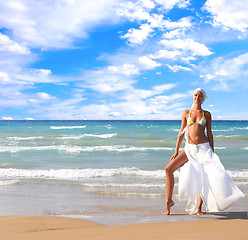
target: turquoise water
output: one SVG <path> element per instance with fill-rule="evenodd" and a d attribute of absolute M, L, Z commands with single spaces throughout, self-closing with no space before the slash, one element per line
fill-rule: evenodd
<path fill-rule="evenodd" d="M 22 213 L 15 206 L 16 202 L 26 199 L 27 205 L 22 207 L 26 212 L 52 214 L 80 214 L 86 214 L 90 209 L 95 213 L 104 200 L 109 203 L 108 199 L 116 200 L 116 207 L 129 199 L 133 206 L 136 206 L 136 201 L 141 200 L 143 204 L 148 201 L 150 203 L 145 207 L 152 209 L 152 201 L 159 201 L 159 205 L 164 199 L 165 193 L 164 168 L 174 151 L 177 136 L 180 126 L 180 121 L 0 121 L 0 199 L 7 207 L 0 210 L 0 214 L 8 215 Z M 227 171 L 241 189 L 246 193 L 248 189 L 248 121 L 213 121 L 212 126 L 215 144 L 215 149 Z M 46 198 L 45 200 L 39 203 L 41 191 Z M 178 171 L 176 174 L 175 199 L 176 195 Z M 50 204 L 55 198 L 58 205 Z M 48 210 L 46 206 L 47 201 L 52 208 Z M 73 196 L 76 191 L 77 195 L 69 199 L 65 196 Z M 84 204 L 80 204 L 79 199 L 84 199 Z M 38 201 L 38 206 L 32 203 Z M 66 207 L 61 207 L 67 202 Z"/>

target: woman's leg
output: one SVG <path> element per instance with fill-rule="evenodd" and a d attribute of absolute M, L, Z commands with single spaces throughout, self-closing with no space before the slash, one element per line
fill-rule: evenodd
<path fill-rule="evenodd" d="M 166 179 L 166 210 L 165 215 L 169 215 L 170 213 L 170 208 L 174 205 L 174 201 L 172 199 L 173 190 L 174 186 L 174 174 L 173 174 L 177 169 L 185 164 L 188 160 L 184 150 L 182 150 L 177 156 L 177 157 L 171 160 L 168 164 L 165 169 Z"/>
<path fill-rule="evenodd" d="M 198 210 L 197 215 L 203 215 L 203 213 L 201 209 L 202 209 L 202 207 L 203 201 L 201 197 L 200 196 L 198 203 Z"/>

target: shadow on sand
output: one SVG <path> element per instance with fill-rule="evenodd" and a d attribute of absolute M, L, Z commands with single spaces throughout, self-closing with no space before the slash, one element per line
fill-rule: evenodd
<path fill-rule="evenodd" d="M 225 220 L 228 219 L 248 219 L 248 212 L 214 212 L 212 213 L 207 213 L 207 215 L 210 215 L 219 216 L 218 220 L 219 219 Z"/>

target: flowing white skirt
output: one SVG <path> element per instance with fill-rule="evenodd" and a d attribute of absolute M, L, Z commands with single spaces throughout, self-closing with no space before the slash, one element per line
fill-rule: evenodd
<path fill-rule="evenodd" d="M 214 212 L 222 211 L 227 208 L 235 201 L 244 196 L 244 195 L 226 172 L 219 158 L 212 150 L 210 146 L 209 142 L 201 144 L 196 145 L 190 144 L 186 142 L 185 147 L 185 152 L 189 161 L 182 166 L 180 170 L 179 181 L 179 187 L 178 191 L 179 199 L 188 201 L 188 203 L 185 210 L 191 214 L 197 213 L 198 209 L 198 200 L 201 195 L 202 198 L 207 211 Z"/>

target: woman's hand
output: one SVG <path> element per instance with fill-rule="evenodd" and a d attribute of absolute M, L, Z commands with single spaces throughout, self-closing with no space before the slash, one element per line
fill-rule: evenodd
<path fill-rule="evenodd" d="M 176 158 L 178 154 L 178 152 L 175 152 L 172 156 L 170 160 L 170 161 Z"/>

